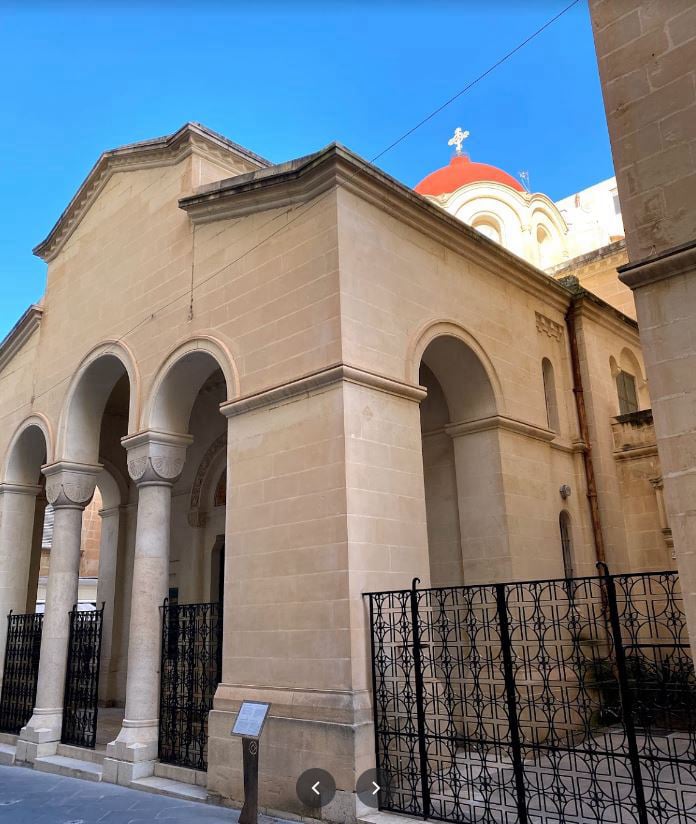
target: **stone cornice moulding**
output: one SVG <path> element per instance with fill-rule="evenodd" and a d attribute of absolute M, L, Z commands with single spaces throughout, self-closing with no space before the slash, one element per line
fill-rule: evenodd
<path fill-rule="evenodd" d="M 33 253 L 47 262 L 54 259 L 113 174 L 120 171 L 144 169 L 176 164 L 191 154 L 207 158 L 225 167 L 231 172 L 235 171 L 231 158 L 256 165 L 260 168 L 270 165 L 268 161 L 198 123 L 187 123 L 174 133 L 163 137 L 127 145 L 103 152 L 68 205 L 59 218 L 47 237 L 33 249 Z"/>
<path fill-rule="evenodd" d="M 337 144 L 331 144 L 323 150 L 305 158 L 257 173 L 250 173 L 199 188 L 195 194 L 181 198 L 179 204 L 189 215 L 194 224 L 240 217 L 261 211 L 283 208 L 307 202 L 334 188 L 352 193 L 403 223 L 446 246 L 469 261 L 516 285 L 564 313 L 570 302 L 570 291 L 543 272 L 484 236 L 425 197 L 420 195 L 345 148 Z"/>
<path fill-rule="evenodd" d="M 185 463 L 187 447 L 193 442 L 193 437 L 187 434 L 183 434 L 150 430 L 121 438 L 121 444 L 127 451 L 127 464 L 129 476 L 138 486 L 153 485 L 172 485 L 179 479 Z"/>
<path fill-rule="evenodd" d="M 29 485 L 10 483 L 6 482 L 4 483 L 0 483 L 0 495 L 4 493 L 25 495 L 34 497 L 38 497 L 42 492 L 44 488 L 40 485 Z"/>
<path fill-rule="evenodd" d="M 574 302 L 573 310 L 578 318 L 590 320 L 619 335 L 636 346 L 640 346 L 640 340 L 637 322 L 628 316 L 610 306 L 603 304 L 598 305 L 593 296 L 585 294 L 576 298 Z"/>
<path fill-rule="evenodd" d="M 618 268 L 619 279 L 633 290 L 666 279 L 684 274 L 691 274 L 696 276 L 696 241 L 691 241 L 685 244 L 669 249 L 656 256 L 627 264 Z"/>
<path fill-rule="evenodd" d="M 480 432 L 499 429 L 544 442 L 549 443 L 557 437 L 557 433 L 551 430 L 510 417 L 497 415 L 471 421 L 449 424 L 444 427 L 445 432 L 453 438 Z"/>
<path fill-rule="evenodd" d="M 0 373 L 30 338 L 34 332 L 39 326 L 44 313 L 43 307 L 33 303 L 22 315 L 0 344 Z"/>
<path fill-rule="evenodd" d="M 85 464 L 68 461 L 59 461 L 52 464 L 44 465 L 42 471 L 46 478 L 46 496 L 48 501 L 54 509 L 65 508 L 85 508 L 92 499 L 96 486 L 97 478 L 103 467 L 99 465 Z"/>
<path fill-rule="evenodd" d="M 630 446 L 623 449 L 618 449 L 613 451 L 614 458 L 618 461 L 632 460 L 647 457 L 657 457 L 658 455 L 657 444 L 652 445 Z"/>
<path fill-rule="evenodd" d="M 228 419 L 266 406 L 277 405 L 285 401 L 301 396 L 306 396 L 342 382 L 347 382 L 366 387 L 415 402 L 421 402 L 428 394 L 423 387 L 410 384 L 346 364 L 335 364 L 286 383 L 221 404 L 220 410 Z"/>

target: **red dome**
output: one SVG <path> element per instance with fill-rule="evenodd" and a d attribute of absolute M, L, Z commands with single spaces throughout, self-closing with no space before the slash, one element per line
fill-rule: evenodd
<path fill-rule="evenodd" d="M 423 195 L 437 196 L 450 193 L 465 185 L 478 182 L 494 182 L 503 184 L 521 192 L 525 191 L 520 182 L 504 171 L 498 168 L 487 164 L 472 162 L 467 155 L 459 155 L 452 158 L 449 165 L 441 168 L 428 175 L 415 187 L 415 191 Z"/>

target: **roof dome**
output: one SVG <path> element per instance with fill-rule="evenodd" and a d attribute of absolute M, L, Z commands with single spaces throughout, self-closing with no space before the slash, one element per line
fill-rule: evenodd
<path fill-rule="evenodd" d="M 453 192 L 457 189 L 468 184 L 480 182 L 494 182 L 506 185 L 520 192 L 526 191 L 520 182 L 504 171 L 492 165 L 471 161 L 467 155 L 462 154 L 452 157 L 450 164 L 435 171 L 428 175 L 415 187 L 415 191 L 423 195 L 436 196 Z"/>

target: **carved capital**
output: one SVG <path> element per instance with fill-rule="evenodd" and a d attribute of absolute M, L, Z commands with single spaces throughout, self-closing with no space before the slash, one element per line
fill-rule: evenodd
<path fill-rule="evenodd" d="M 192 441 L 191 436 L 150 430 L 122 439 L 122 444 L 128 453 L 128 471 L 131 478 L 138 486 L 149 485 L 173 485 L 179 477 L 185 464 L 186 450 Z"/>
<path fill-rule="evenodd" d="M 85 508 L 92 499 L 96 486 L 97 477 L 102 469 L 100 465 L 81 464 L 67 461 L 61 461 L 43 467 L 42 471 L 46 478 L 46 496 L 48 501 L 54 509 L 67 508 Z"/>
<path fill-rule="evenodd" d="M 42 485 L 31 485 L 7 483 L 2 483 L 0 486 L 0 494 L 15 494 L 26 495 L 32 497 L 39 497 L 43 491 Z"/>

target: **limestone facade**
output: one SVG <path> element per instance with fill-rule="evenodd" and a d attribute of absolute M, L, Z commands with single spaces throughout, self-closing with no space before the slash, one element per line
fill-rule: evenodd
<path fill-rule="evenodd" d="M 56 516 L 48 580 L 44 637 L 35 712 L 19 739 L 18 756 L 27 763 L 55 750 L 59 741 L 69 608 L 76 596 L 86 512 L 98 489 L 101 518 L 97 600 L 106 602 L 100 699 L 125 709 L 123 728 L 107 749 L 104 778 L 121 783 L 152 773 L 156 761 L 161 605 L 167 595 L 183 603 L 224 600 L 223 670 L 209 721 L 208 792 L 229 804 L 242 799 L 240 746 L 228 733 L 241 700 L 257 698 L 273 704 L 263 743 L 261 804 L 303 814 L 294 783 L 305 768 L 320 766 L 334 774 L 339 793 L 322 814 L 329 820 L 352 821 L 356 815 L 355 780 L 374 760 L 365 591 L 408 587 L 416 575 L 424 586 L 565 576 L 558 518 L 570 515 L 574 575 L 593 575 L 600 541 L 611 569 L 618 572 L 669 567 L 671 550 L 658 504 L 660 469 L 654 454 L 640 453 L 641 464 L 625 460 L 616 376 L 630 374 L 639 412 L 651 407 L 636 322 L 584 289 L 555 280 L 338 145 L 277 167 L 194 123 L 173 135 L 104 154 L 38 252 L 49 264 L 45 299 L 20 321 L 0 349 L 0 506 L 0 611 L 25 609 L 35 595 L 42 472 Z M 573 321 L 590 438 L 583 441 L 576 409 L 569 316 Z M 590 449 L 595 470 L 602 540 L 593 532 L 582 453 Z"/>
<path fill-rule="evenodd" d="M 672 531 L 677 563 L 680 570 L 692 639 L 696 637 L 696 68 L 696 6 L 689 0 L 647 4 L 638 0 L 591 0 L 590 5 L 597 56 L 624 220 L 629 263 L 620 269 L 622 281 L 633 290 L 653 402 L 654 423 L 664 485 L 664 498 Z"/>

